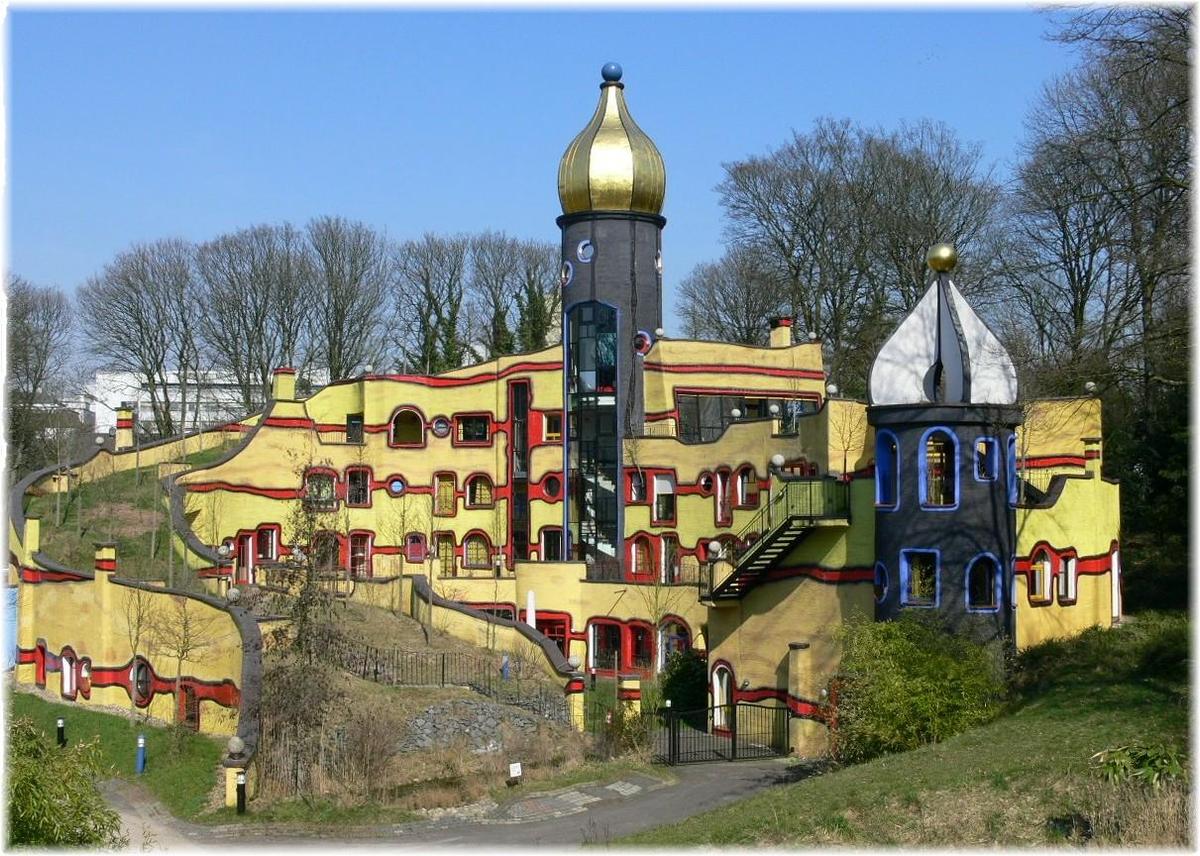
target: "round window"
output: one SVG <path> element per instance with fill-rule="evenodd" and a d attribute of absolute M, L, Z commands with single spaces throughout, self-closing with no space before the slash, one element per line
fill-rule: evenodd
<path fill-rule="evenodd" d="M 445 438 L 450 433 L 450 423 L 449 419 L 443 416 L 439 416 L 432 421 L 431 428 L 433 434 L 439 438 Z"/>
<path fill-rule="evenodd" d="M 556 499 L 560 495 L 561 487 L 561 480 L 556 476 L 549 476 L 544 479 L 543 486 L 544 492 L 546 496 L 552 499 Z"/>
<path fill-rule="evenodd" d="M 406 489 L 406 484 L 403 478 L 397 475 L 393 475 L 387 482 L 387 491 L 393 496 L 398 496 L 404 493 Z"/>
<path fill-rule="evenodd" d="M 656 252 L 654 263 L 656 272 L 661 276 L 663 271 L 663 266 L 662 255 L 661 251 Z"/>
<path fill-rule="evenodd" d="M 578 244 L 577 251 L 577 258 L 582 262 L 589 263 L 595 255 L 595 248 L 590 240 L 583 240 Z"/>
<path fill-rule="evenodd" d="M 650 350 L 653 343 L 653 339 L 649 333 L 644 331 L 638 331 L 634 338 L 634 349 L 636 353 L 643 356 Z"/>
<path fill-rule="evenodd" d="M 573 266 L 570 261 L 563 261 L 560 271 L 560 287 L 566 287 L 573 280 Z"/>
<path fill-rule="evenodd" d="M 699 484 L 702 490 L 706 492 L 711 492 L 713 489 L 714 482 L 712 474 L 705 474 L 699 479 Z"/>

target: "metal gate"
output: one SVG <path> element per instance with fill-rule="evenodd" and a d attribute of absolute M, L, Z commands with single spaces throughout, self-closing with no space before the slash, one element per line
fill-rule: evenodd
<path fill-rule="evenodd" d="M 670 765 L 716 761 L 750 760 L 783 756 L 788 752 L 788 727 L 790 712 L 785 706 L 771 706 L 744 702 L 686 711 L 676 711 L 666 707 L 655 714 L 658 723 L 654 743 L 654 761 Z"/>

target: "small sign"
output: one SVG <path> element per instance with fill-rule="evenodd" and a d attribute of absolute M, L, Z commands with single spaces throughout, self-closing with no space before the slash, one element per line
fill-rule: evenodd
<path fill-rule="evenodd" d="M 510 763 L 509 768 L 509 777 L 513 779 L 520 778 L 522 775 L 522 766 L 520 762 L 516 762 L 514 763 Z"/>

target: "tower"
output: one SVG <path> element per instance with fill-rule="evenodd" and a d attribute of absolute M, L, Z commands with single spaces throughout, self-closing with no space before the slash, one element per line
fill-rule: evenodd
<path fill-rule="evenodd" d="M 618 578 L 623 551 L 622 438 L 640 431 L 644 415 L 641 360 L 661 323 L 661 233 L 666 221 L 660 214 L 665 194 L 665 171 L 662 158 L 652 141 L 633 121 L 626 106 L 620 65 L 609 63 L 603 67 L 600 99 L 592 119 L 569 145 L 559 164 L 558 187 L 563 214 L 557 220 L 562 236 L 562 258 L 565 433 L 564 456 L 567 490 L 564 529 L 567 534 L 568 558 L 588 562 L 588 578 Z"/>
<path fill-rule="evenodd" d="M 868 419 L 876 433 L 876 617 L 890 619 L 906 608 L 928 610 L 939 613 L 951 626 L 983 640 L 1013 634 L 1012 565 L 1015 547 L 1015 428 L 1021 421 L 1015 369 L 1008 353 L 949 279 L 957 258 L 951 246 L 944 244 L 931 248 L 928 261 L 936 276 L 930 288 L 882 347 L 870 370 Z"/>

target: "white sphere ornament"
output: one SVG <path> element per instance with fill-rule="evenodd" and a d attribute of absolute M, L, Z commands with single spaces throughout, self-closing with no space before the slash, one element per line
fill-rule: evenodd
<path fill-rule="evenodd" d="M 236 602 L 240 598 L 241 594 L 240 590 L 235 587 L 230 587 L 226 593 L 226 597 L 229 602 Z"/>
<path fill-rule="evenodd" d="M 735 419 L 739 419 L 742 415 L 742 411 L 738 408 L 733 408 L 731 411 L 731 416 Z"/>
<path fill-rule="evenodd" d="M 774 467 L 778 468 L 782 468 L 785 462 L 785 458 L 782 454 L 778 453 L 771 457 L 770 462 Z"/>
<path fill-rule="evenodd" d="M 665 329 L 661 327 L 657 327 L 654 331 L 655 337 L 660 339 L 665 336 Z"/>
<path fill-rule="evenodd" d="M 1097 385 L 1094 381 L 1089 381 L 1084 384 L 1085 391 L 1089 393 L 1093 393 L 1097 390 Z"/>
<path fill-rule="evenodd" d="M 828 395 L 832 396 L 836 396 L 838 393 L 838 388 L 836 384 L 828 384 L 826 388 Z"/>
<path fill-rule="evenodd" d="M 818 337 L 816 331 L 808 331 L 808 339 L 811 341 L 816 341 Z"/>
<path fill-rule="evenodd" d="M 572 654 L 568 659 L 568 664 L 572 670 L 577 670 L 580 666 L 582 661 L 578 654 Z"/>
<path fill-rule="evenodd" d="M 239 756 L 244 752 L 245 746 L 244 740 L 236 735 L 232 735 L 227 742 L 227 749 L 230 756 Z"/>
<path fill-rule="evenodd" d="M 770 404 L 768 409 L 770 414 L 773 416 L 778 416 L 780 412 L 780 405 L 773 403 Z"/>

